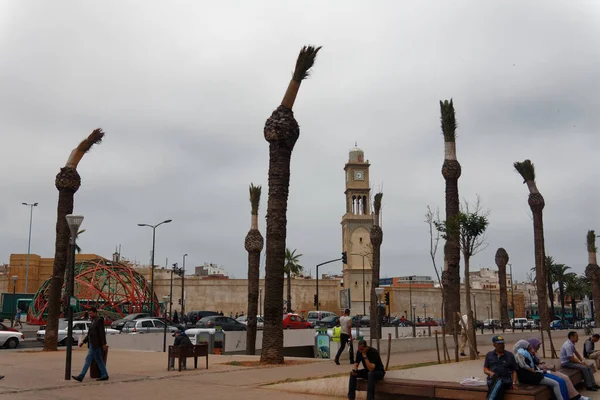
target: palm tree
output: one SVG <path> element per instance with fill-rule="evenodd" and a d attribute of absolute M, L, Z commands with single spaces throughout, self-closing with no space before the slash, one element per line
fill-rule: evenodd
<path fill-rule="evenodd" d="M 373 262 L 370 297 L 371 297 L 370 310 L 370 334 L 371 338 L 380 338 L 378 326 L 379 312 L 375 288 L 379 287 L 380 267 L 380 251 L 383 238 L 383 232 L 380 226 L 380 216 L 381 204 L 383 193 L 380 192 L 375 194 L 373 203 L 374 209 L 374 218 L 373 225 L 370 231 L 370 239 L 372 247 Z"/>
<path fill-rule="evenodd" d="M 536 278 L 539 314 L 542 328 L 547 331 L 550 344 L 552 357 L 556 357 L 556 352 L 551 337 L 549 314 L 545 283 L 547 278 L 547 272 L 545 266 L 545 250 L 543 220 L 543 210 L 545 202 L 543 197 L 536 186 L 535 177 L 535 169 L 533 164 L 529 159 L 522 162 L 515 162 L 513 166 L 523 179 L 529 190 L 528 203 L 533 215 L 534 239 L 534 248 L 536 272 Z"/>
<path fill-rule="evenodd" d="M 565 320 L 565 308 L 564 304 L 565 300 L 565 283 L 567 279 L 569 279 L 570 275 L 575 275 L 572 273 L 565 272 L 571 268 L 563 264 L 553 264 L 552 276 L 554 280 L 558 283 L 559 292 L 561 307 L 561 320 Z"/>
<path fill-rule="evenodd" d="M 573 273 L 571 273 L 566 275 L 565 279 L 565 283 L 564 294 L 570 298 L 572 311 L 571 309 L 573 319 L 577 316 L 576 302 L 579 298 L 580 301 L 583 297 L 586 289 L 585 277 L 579 276 Z"/>
<path fill-rule="evenodd" d="M 596 326 L 600 326 L 600 303 L 600 268 L 597 263 L 597 248 L 595 244 L 596 239 L 595 230 L 589 230 L 586 237 L 588 254 L 588 264 L 584 273 L 591 283 L 591 289 L 593 301 L 595 309 L 594 317 L 595 317 Z"/>
<path fill-rule="evenodd" d="M 296 254 L 297 248 L 290 252 L 290 249 L 286 248 L 285 255 L 285 259 L 284 272 L 287 276 L 287 312 L 289 313 L 293 312 L 292 306 L 291 295 L 291 276 L 299 274 L 303 271 L 303 267 L 299 264 L 299 259 L 303 254 Z"/>
<path fill-rule="evenodd" d="M 80 246 L 77 244 L 76 243 L 75 247 L 77 254 L 80 254 L 82 250 Z M 76 235 L 76 239 L 78 239 L 80 235 L 86 231 L 84 228 L 83 230 L 79 230 Z"/>
<path fill-rule="evenodd" d="M 300 133 L 298 124 L 294 117 L 292 108 L 302 81 L 307 78 L 321 47 L 304 46 L 299 53 L 293 75 L 281 104 L 272 114 L 265 124 L 264 136 L 269 144 L 269 166 L 268 177 L 269 187 L 267 208 L 265 294 L 264 303 L 264 310 L 265 318 L 261 356 L 261 362 L 268 364 L 280 364 L 284 363 L 283 350 L 283 287 L 286 243 L 287 209 L 290 175 L 290 164 L 292 152 Z"/>
<path fill-rule="evenodd" d="M 74 195 L 81 185 L 81 179 L 77 171 L 77 166 L 85 154 L 96 144 L 100 143 L 105 134 L 101 129 L 96 129 L 72 151 L 65 165 L 56 176 L 55 185 L 59 193 L 57 212 L 55 251 L 53 270 L 50 286 L 48 302 L 48 313 L 44 346 L 44 351 L 57 351 L 58 325 L 61 309 L 61 297 L 68 257 L 70 232 L 65 215 L 73 213 Z"/>
<path fill-rule="evenodd" d="M 460 211 L 460 206 L 458 188 L 458 180 L 461 174 L 461 166 L 456 157 L 456 130 L 457 126 L 452 98 L 451 100 L 440 101 L 441 117 L 441 125 L 445 143 L 445 157 L 442 169 L 442 174 L 445 180 L 446 220 L 446 224 L 456 219 Z M 456 335 L 460 330 L 457 317 L 460 312 L 460 236 L 458 230 L 450 229 L 444 247 L 444 269 L 442 273 L 442 282 L 445 293 L 446 308 L 445 312 L 446 320 L 450 322 L 448 331 Z"/>
<path fill-rule="evenodd" d="M 499 285 L 500 303 L 500 311 L 501 321 L 503 329 L 506 329 L 510 327 L 508 311 L 507 281 L 506 276 L 506 266 L 509 260 L 509 256 L 504 248 L 499 248 L 496 253 L 495 257 L 495 261 L 498 268 Z"/>
<path fill-rule="evenodd" d="M 249 187 L 249 197 L 251 205 L 251 227 L 246 236 L 245 241 L 245 248 L 248 253 L 248 299 L 247 322 L 247 335 L 246 354 L 250 355 L 254 355 L 256 350 L 257 318 L 259 303 L 260 261 L 260 254 L 263 248 L 264 242 L 263 238 L 258 229 L 258 212 L 261 194 L 261 186 L 255 186 L 251 183 Z"/>

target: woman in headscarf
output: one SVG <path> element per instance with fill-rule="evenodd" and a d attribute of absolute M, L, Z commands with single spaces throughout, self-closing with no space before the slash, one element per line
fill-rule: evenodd
<path fill-rule="evenodd" d="M 513 353 L 518 365 L 517 374 L 520 383 L 548 386 L 553 392 L 556 400 L 569 400 L 568 398 L 564 398 L 561 392 L 560 384 L 555 380 L 545 377 L 542 371 L 537 369 L 533 360 L 533 356 L 529 349 L 530 349 L 530 343 L 526 340 L 520 340 L 513 346 Z"/>
<path fill-rule="evenodd" d="M 575 388 L 569 377 L 561 372 L 555 370 L 554 366 L 550 367 L 546 366 L 545 363 L 541 362 L 536 353 L 539 349 L 541 342 L 538 338 L 530 338 L 528 342 L 533 353 L 532 354 L 534 362 L 537 368 L 543 370 L 544 376 L 550 379 L 557 380 L 561 386 L 561 391 L 565 399 L 576 400 L 590 400 L 588 397 L 582 396 L 580 394 Z M 566 386 L 567 392 L 567 397 L 565 397 L 563 386 Z"/>

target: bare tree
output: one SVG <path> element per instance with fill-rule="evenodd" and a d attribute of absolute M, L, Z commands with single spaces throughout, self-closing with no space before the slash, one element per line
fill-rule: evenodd
<path fill-rule="evenodd" d="M 436 224 L 440 222 L 439 209 L 432 211 L 431 207 L 428 204 L 425 216 L 425 222 L 428 226 L 430 239 L 430 255 L 436 276 L 438 281 L 442 299 L 441 309 L 443 350 L 444 362 L 449 361 L 450 359 L 446 341 L 444 317 L 445 301 L 445 295 L 442 284 L 441 278 L 436 261 L 436 255 L 440 238 L 440 233 L 436 226 Z"/>

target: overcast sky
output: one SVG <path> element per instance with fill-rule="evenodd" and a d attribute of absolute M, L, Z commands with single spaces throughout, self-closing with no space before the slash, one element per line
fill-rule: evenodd
<path fill-rule="evenodd" d="M 427 204 L 444 210 L 443 143 L 439 121 L 439 100 L 454 98 L 458 125 L 457 154 L 463 170 L 458 186 L 461 199 L 473 200 L 478 193 L 490 211 L 489 248 L 472 258 L 472 268 L 495 267 L 494 256 L 498 246 L 507 249 L 517 280 L 522 280 L 534 263 L 532 222 L 527 202 L 528 190 L 511 165 L 530 157 L 536 167 L 538 186 L 546 201 L 544 216 L 547 253 L 581 273 L 587 263 L 585 236 L 588 229 L 600 229 L 598 144 L 600 76 L 600 5 L 594 1 L 400 2 L 309 1 L 305 2 L 267 1 L 194 2 L 71 1 L 49 2 L 17 0 L 0 2 L 0 127 L 2 134 L 0 217 L 0 262 L 8 262 L 11 253 L 27 253 L 29 211 L 21 202 L 39 202 L 33 217 L 32 253 L 53 258 L 58 193 L 53 180 L 73 148 L 97 126 L 106 130 L 105 141 L 84 157 L 78 169 L 83 183 L 75 198 L 75 212 L 85 216 L 80 244 L 84 251 L 109 257 L 120 243 L 123 256 L 149 264 L 152 231 L 136 223 L 154 224 L 169 218 L 174 221 L 157 229 L 156 264 L 177 262 L 188 252 L 187 266 L 210 262 L 222 265 L 236 278 L 246 277 L 247 254 L 242 243 L 250 225 L 249 182 L 263 185 L 259 222 L 264 236 L 267 195 L 268 145 L 263 136 L 264 122 L 281 101 L 302 44 L 322 45 L 312 76 L 302 84 L 294 110 L 302 132 L 293 153 L 288 218 L 288 247 L 303 253 L 302 264 L 314 274 L 314 264 L 340 256 L 345 177 L 343 167 L 356 140 L 371 163 L 371 186 L 383 189 L 382 277 L 415 274 L 433 275 L 425 213 Z M 341 272 L 341 263 L 325 266 L 321 272 Z M 437 257 L 442 262 L 442 243 Z"/>

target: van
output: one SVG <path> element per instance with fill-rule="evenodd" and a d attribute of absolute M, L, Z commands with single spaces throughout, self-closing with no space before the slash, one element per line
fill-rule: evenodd
<path fill-rule="evenodd" d="M 317 326 L 316 322 L 321 320 L 326 317 L 331 316 L 338 316 L 335 313 L 326 311 L 309 311 L 307 317 L 307 321 L 311 323 L 313 326 Z"/>
<path fill-rule="evenodd" d="M 511 327 L 514 327 L 514 329 L 521 329 L 528 328 L 528 320 L 525 318 L 513 318 L 515 319 L 511 319 L 510 322 Z"/>

